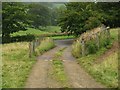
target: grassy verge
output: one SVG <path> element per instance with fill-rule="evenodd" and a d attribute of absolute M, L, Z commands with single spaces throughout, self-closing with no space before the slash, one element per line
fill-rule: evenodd
<path fill-rule="evenodd" d="M 67 77 L 64 71 L 64 67 L 61 59 L 60 58 L 62 54 L 62 53 L 65 48 L 60 49 L 58 52 L 57 51 L 52 62 L 52 64 L 53 70 L 51 74 L 52 74 L 52 78 L 53 77 L 64 87 L 69 87 L 68 82 L 68 81 Z"/>
<path fill-rule="evenodd" d="M 93 65 L 95 66 L 91 67 L 91 71 L 90 69 L 92 75 L 92 77 L 93 75 L 95 79 L 96 77 L 96 80 L 100 82 L 109 87 L 114 87 L 114 88 L 118 87 L 118 57 L 117 59 L 118 55 L 117 52 L 112 52 L 114 53 L 105 59 L 104 58 L 104 62 L 102 62 L 102 63 L 98 65 Z"/>
<path fill-rule="evenodd" d="M 114 88 L 118 87 L 118 59 L 117 52 L 115 52 L 111 55 L 105 59 L 104 59 L 102 63 L 93 65 L 94 61 L 101 55 L 103 54 L 105 50 L 103 50 L 105 49 L 101 50 L 98 52 L 96 53 L 98 54 L 90 55 L 86 56 L 78 59 L 78 61 L 80 64 L 81 65 L 86 69 L 86 71 L 90 73 L 96 80 L 97 81 L 98 81 L 105 85 L 109 87 L 113 87 Z"/>
<path fill-rule="evenodd" d="M 28 45 L 29 46 L 27 42 L 22 42 L 20 43 L 14 43 L 6 44 L 2 45 L 2 49 L 3 49 L 2 53 L 3 61 L 3 75 L 2 73 L 3 80 L 2 87 L 5 88 L 23 88 L 25 84 L 27 78 L 29 74 L 32 67 L 36 60 L 35 56 L 34 56 L 31 58 L 29 58 L 29 49 Z M 38 54 L 41 54 L 50 49 L 54 47 L 54 43 L 53 42 L 50 38 L 47 38 L 43 40 L 40 45 L 36 50 L 37 50 Z"/>
<path fill-rule="evenodd" d="M 70 39 L 75 38 L 75 37 L 71 35 L 72 36 L 56 36 L 50 37 L 56 40 L 65 39 Z"/>
<path fill-rule="evenodd" d="M 32 66 L 35 62 L 35 58 L 31 58 L 31 59 L 27 56 L 29 56 L 28 53 L 28 43 L 26 42 L 22 43 L 14 43 L 6 44 L 2 45 L 2 51 L 3 49 L 2 53 L 3 61 L 3 65 L 2 69 L 3 67 L 2 73 L 3 71 L 2 76 L 3 80 L 2 85 L 3 88 L 19 88 L 24 86 L 26 79 L 32 67 Z"/>
<path fill-rule="evenodd" d="M 112 54 L 105 58 L 102 63 L 98 64 L 95 64 L 94 66 L 94 61 L 103 54 L 104 54 L 104 53 L 107 49 L 108 48 L 103 48 L 105 47 L 101 48 L 98 52 L 94 54 L 90 54 L 86 56 L 79 58 L 78 58 L 77 62 L 78 60 L 79 64 L 83 66 L 87 72 L 89 72 L 95 79 L 108 87 L 112 87 L 114 88 L 118 87 L 118 58 L 117 51 L 112 53 Z M 111 29 L 111 30 L 112 44 L 113 42 L 118 40 L 118 29 Z"/>

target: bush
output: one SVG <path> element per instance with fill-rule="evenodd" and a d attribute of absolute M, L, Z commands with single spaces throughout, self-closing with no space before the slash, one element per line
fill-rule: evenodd
<path fill-rule="evenodd" d="M 11 38 L 11 42 L 16 42 L 27 41 L 31 41 L 35 39 L 35 36 L 33 35 L 28 34 L 30 35 L 17 36 Z"/>
<path fill-rule="evenodd" d="M 108 47 L 106 46 L 110 45 L 111 41 L 110 39 L 104 38 L 100 38 L 100 47 Z"/>
<path fill-rule="evenodd" d="M 87 41 L 86 48 L 88 52 L 88 54 L 93 54 L 97 52 L 98 48 L 95 41 L 89 41 L 88 43 Z"/>
<path fill-rule="evenodd" d="M 24 42 L 29 41 L 31 41 L 35 39 L 35 36 L 33 35 L 28 34 L 28 35 L 17 36 L 11 37 L 3 37 L 2 39 L 2 43 L 6 43 L 15 42 L 19 42 L 26 41 Z"/>
<path fill-rule="evenodd" d="M 101 33 L 103 34 L 100 36 L 100 40 L 99 43 L 100 43 L 99 47 L 97 46 L 96 37 L 94 38 L 91 39 L 93 40 L 86 40 L 85 43 L 85 55 L 89 54 L 93 54 L 97 52 L 100 48 L 105 47 L 106 48 L 110 48 L 112 44 L 111 43 L 111 39 L 108 39 L 106 35 L 106 34 Z M 72 53 L 74 57 L 78 58 L 82 56 L 82 50 L 80 42 L 81 38 L 80 38 L 75 42 L 73 43 L 72 48 Z"/>
<path fill-rule="evenodd" d="M 81 46 L 79 46 L 81 41 L 83 40 L 85 43 L 85 50 L 84 54 L 87 55 L 88 54 L 92 54 L 96 53 L 99 49 L 104 47 L 108 49 L 109 47 L 110 49 L 112 40 L 109 36 L 108 38 L 108 34 L 104 29 L 98 28 L 96 28 L 94 29 L 89 32 L 83 33 L 78 39 L 78 41 L 74 42 L 73 46 L 72 47 L 72 52 L 73 56 L 78 57 L 80 57 L 82 53 L 81 50 L 82 50 Z"/>

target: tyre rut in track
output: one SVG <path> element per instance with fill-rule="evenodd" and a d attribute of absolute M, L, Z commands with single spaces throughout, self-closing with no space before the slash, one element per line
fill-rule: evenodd
<path fill-rule="evenodd" d="M 63 61 L 64 67 L 64 68 L 69 79 L 69 81 L 72 86 L 72 88 L 105 88 L 105 87 L 97 82 L 89 75 L 87 74 L 89 73 L 85 72 L 75 60 L 75 59 L 71 54 L 71 47 L 69 46 L 64 52 L 62 57 L 61 57 L 64 62 Z"/>
<path fill-rule="evenodd" d="M 33 67 L 33 68 L 30 75 L 29 76 L 27 82 L 25 86 L 25 88 L 60 88 L 61 87 L 58 82 L 55 81 L 49 77 L 49 71 L 51 67 L 50 63 L 52 58 L 54 57 L 55 52 L 56 52 L 62 47 L 57 47 L 45 53 L 37 58 L 38 61 L 36 63 Z"/>

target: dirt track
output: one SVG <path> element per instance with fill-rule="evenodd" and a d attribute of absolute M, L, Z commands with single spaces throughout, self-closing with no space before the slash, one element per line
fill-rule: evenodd
<path fill-rule="evenodd" d="M 71 45 L 73 41 L 74 40 L 71 39 L 67 40 L 59 40 L 55 41 L 55 42 L 57 46 L 53 49 L 45 53 L 37 58 L 38 61 L 37 62 L 34 66 L 32 70 L 30 75 L 29 76 L 27 81 L 26 84 L 25 88 L 59 88 L 64 87 L 60 85 L 59 82 L 58 82 L 54 80 L 49 77 L 49 72 L 51 68 L 51 67 L 50 63 L 55 53 L 56 52 L 61 48 L 67 47 L 64 51 L 62 56 L 61 59 L 63 60 L 64 68 L 65 71 L 68 77 L 70 86 L 72 86 L 72 88 L 104 88 L 104 86 L 99 84 L 100 83 L 98 83 L 89 75 L 80 67 L 75 60 L 75 59 L 71 54 Z"/>

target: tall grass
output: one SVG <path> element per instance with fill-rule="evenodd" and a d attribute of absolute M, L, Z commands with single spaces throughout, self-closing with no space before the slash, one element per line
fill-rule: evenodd
<path fill-rule="evenodd" d="M 2 69 L 3 67 L 2 72 L 3 72 L 2 75 L 3 80 L 2 85 L 3 88 L 20 88 L 24 86 L 25 81 L 28 76 L 29 72 L 32 67 L 32 66 L 35 62 L 35 59 L 33 58 L 30 59 L 28 56 L 29 56 L 28 53 L 28 43 L 26 42 L 22 43 L 14 43 L 6 44 L 2 45 L 2 50 L 3 64 Z"/>
<path fill-rule="evenodd" d="M 118 86 L 118 60 L 117 56 L 118 58 L 118 54 L 119 53 L 115 52 L 114 53 L 105 59 L 103 63 L 102 61 L 102 63 L 98 65 L 93 65 L 95 66 L 91 67 L 91 73 L 96 79 L 104 84 L 109 87 L 112 87 L 117 88 Z"/>
<path fill-rule="evenodd" d="M 72 44 L 72 55 L 77 58 L 80 57 L 81 57 L 82 52 L 81 47 L 81 45 L 78 39 L 77 41 Z"/>
<path fill-rule="evenodd" d="M 113 52 L 113 54 L 112 54 L 108 57 L 104 59 L 102 63 L 96 64 L 94 64 L 95 60 L 106 51 L 104 48 L 102 49 L 98 52 L 96 54 L 92 54 L 87 56 L 85 56 L 81 58 L 80 58 L 77 60 L 80 65 L 84 68 L 85 68 L 85 70 L 93 76 L 96 80 L 97 81 L 102 83 L 102 84 L 107 86 L 108 87 L 117 88 L 118 86 L 118 54 L 117 52 Z"/>

